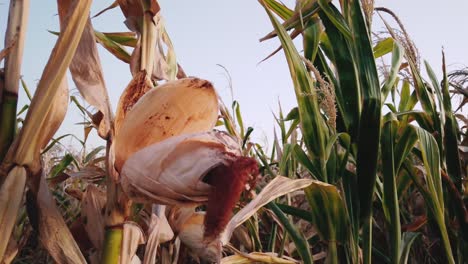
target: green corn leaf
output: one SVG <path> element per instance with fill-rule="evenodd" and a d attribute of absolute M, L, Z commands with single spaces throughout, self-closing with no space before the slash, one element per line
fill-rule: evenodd
<path fill-rule="evenodd" d="M 344 18 L 339 12 L 337 8 L 328 0 L 319 0 L 317 1 L 320 7 L 322 12 L 326 15 L 331 22 L 341 33 L 348 40 L 352 38 L 352 34 L 351 31 Z M 322 14 L 321 17 L 323 18 Z"/>
<path fill-rule="evenodd" d="M 326 137 L 324 129 L 326 125 L 319 109 L 314 83 L 309 74 L 291 39 L 284 28 L 279 23 L 267 7 L 265 5 L 265 9 L 277 33 L 283 47 L 290 71 L 291 77 L 293 81 L 297 100 L 303 135 L 306 147 L 312 153 L 314 157 L 318 157 L 320 164 L 325 163 L 324 156 Z"/>
<path fill-rule="evenodd" d="M 313 161 L 309 159 L 309 158 L 302 148 L 298 145 L 295 145 L 293 149 L 294 151 L 295 157 L 298 161 L 301 164 L 308 170 L 313 178 L 322 181 L 325 179 L 321 179 L 322 175 L 320 172 L 320 167 L 317 167 L 317 165 L 313 163 Z"/>
<path fill-rule="evenodd" d="M 450 177 L 459 191 L 461 191 L 462 179 L 462 170 L 461 161 L 458 150 L 459 134 L 458 124 L 452 110 L 451 99 L 449 91 L 449 87 L 445 63 L 445 56 L 446 55 L 442 54 L 443 61 L 442 63 L 443 71 L 442 94 L 442 102 L 445 115 L 444 136 L 445 161 L 447 168 L 447 172 Z"/>
<path fill-rule="evenodd" d="M 122 61 L 126 63 L 130 63 L 131 57 L 131 55 L 126 51 L 124 47 L 123 47 L 118 43 L 114 41 L 101 32 L 95 31 L 94 31 L 97 42 L 98 42 L 107 50 L 117 58 Z"/>
<path fill-rule="evenodd" d="M 407 111 L 413 109 L 408 107 L 407 106 L 410 99 L 411 94 L 410 93 L 410 83 L 406 80 L 404 80 L 402 86 L 400 94 L 400 100 L 398 108 L 398 111 L 402 112 L 403 111 Z"/>
<path fill-rule="evenodd" d="M 346 241 L 348 237 L 348 220 L 345 205 L 337 188 L 333 185 L 317 182 L 313 182 L 310 186 L 305 189 L 307 199 L 311 208 L 312 222 L 316 228 L 322 240 L 329 241 L 328 261 L 332 261 L 329 263 L 338 263 L 338 255 L 336 249 L 336 243 L 342 243 Z"/>
<path fill-rule="evenodd" d="M 361 107 L 361 93 L 359 89 L 357 70 L 354 58 L 353 57 L 352 50 L 345 38 L 341 33 L 331 22 L 326 15 L 320 12 L 320 17 L 325 27 L 325 31 L 330 42 L 329 47 L 323 50 L 329 50 L 327 56 L 335 66 L 337 71 L 337 81 L 334 83 L 335 87 L 336 100 L 340 117 L 346 130 L 351 135 L 354 140 L 357 136 L 357 131 Z M 324 75 L 329 76 L 333 76 L 331 72 L 327 70 Z M 322 42 L 322 49 L 328 46 L 326 42 Z M 327 63 L 323 62 L 323 69 L 326 70 L 326 64 Z"/>
<path fill-rule="evenodd" d="M 389 74 L 381 90 L 382 96 L 382 103 L 384 103 L 386 99 L 388 94 L 392 88 L 395 84 L 398 75 L 399 69 L 403 60 L 403 50 L 402 46 L 398 42 L 394 42 L 393 44 L 392 55 L 392 62 Z"/>
<path fill-rule="evenodd" d="M 411 249 L 411 247 L 416 239 L 420 236 L 420 233 L 409 232 L 405 232 L 403 235 L 403 240 L 401 246 L 401 250 L 400 248 L 401 255 L 399 259 L 399 264 L 406 264 L 408 261 L 409 254 Z"/>
<path fill-rule="evenodd" d="M 131 47 L 135 47 L 137 45 L 137 41 L 136 34 L 133 32 L 98 32 L 104 35 L 109 39 L 113 41 L 118 44 Z"/>
<path fill-rule="evenodd" d="M 87 163 L 94 159 L 98 153 L 106 149 L 106 147 L 104 146 L 100 146 L 94 149 L 89 153 L 85 156 L 84 163 Z"/>
<path fill-rule="evenodd" d="M 453 257 L 447 230 L 446 228 L 444 211 L 444 200 L 442 188 L 442 183 L 440 171 L 440 159 L 437 142 L 429 132 L 416 126 L 415 129 L 419 139 L 419 148 L 421 152 L 421 158 L 424 164 L 425 172 L 425 178 L 427 191 L 427 195 L 425 197 L 427 203 L 434 216 L 442 237 L 442 241 L 447 258 L 448 263 L 455 263 Z"/>
<path fill-rule="evenodd" d="M 308 59 L 309 61 L 314 62 L 315 60 L 316 55 L 318 51 L 320 41 L 320 37 L 323 30 L 320 25 L 320 21 L 317 16 L 313 16 L 307 24 L 306 27 L 303 32 L 304 57 Z"/>
<path fill-rule="evenodd" d="M 388 232 L 389 236 L 390 250 L 389 256 L 392 263 L 398 263 L 400 254 L 401 236 L 400 213 L 398 201 L 396 182 L 398 171 L 397 165 L 398 163 L 395 149 L 395 145 L 397 125 L 396 117 L 390 113 L 385 116 L 385 122 L 383 126 L 383 132 L 381 140 L 381 146 L 383 174 L 383 199 L 382 203 L 384 208 L 386 222 L 389 228 Z"/>
<path fill-rule="evenodd" d="M 286 20 L 290 18 L 293 15 L 294 11 L 285 6 L 285 5 L 274 0 L 264 0 L 265 4 L 276 14 L 284 20 Z"/>
<path fill-rule="evenodd" d="M 313 263 L 313 260 L 310 247 L 306 239 L 302 233 L 297 230 L 297 227 L 294 226 L 275 203 L 270 203 L 266 206 L 273 211 L 282 225 L 283 225 L 286 230 L 294 243 L 295 243 L 297 252 L 301 257 L 304 263 Z"/>
<path fill-rule="evenodd" d="M 393 38 L 389 37 L 380 41 L 374 46 L 373 50 L 374 56 L 376 59 L 386 55 L 391 52 L 394 48 L 395 43 L 396 43 Z"/>
<path fill-rule="evenodd" d="M 59 163 L 55 165 L 52 169 L 50 173 L 49 179 L 55 177 L 65 170 L 74 160 L 74 158 L 72 155 L 68 154 L 66 154 L 59 162 Z"/>
<path fill-rule="evenodd" d="M 285 213 L 299 218 L 309 222 L 312 222 L 313 220 L 311 215 L 308 211 L 297 208 L 298 207 L 291 206 L 284 204 L 277 204 L 279 203 L 275 204 Z"/>

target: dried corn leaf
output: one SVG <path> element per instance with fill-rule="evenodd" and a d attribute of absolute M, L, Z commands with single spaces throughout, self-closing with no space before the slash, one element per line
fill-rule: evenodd
<path fill-rule="evenodd" d="M 125 119 L 121 123 L 120 127 L 115 139 L 116 167 L 120 172 L 124 162 L 134 153 L 143 148 L 173 136 L 190 133 L 206 131 L 212 129 L 216 123 L 218 116 L 218 100 L 217 95 L 211 83 L 205 80 L 194 78 L 188 78 L 169 82 L 160 86 L 156 89 L 151 90 L 141 97 L 133 107 L 126 115 Z M 128 103 L 123 103 L 118 106 L 123 106 Z"/>
<path fill-rule="evenodd" d="M 0 188 L 0 233 L 3 237 L 3 239 L 0 239 L 0 260 L 3 260 L 6 252 L 8 243 L 15 224 L 18 211 L 22 203 L 23 195 L 25 187 L 27 174 L 25 168 L 20 166 L 16 166 L 9 172 L 6 178 L 2 184 Z"/>
<path fill-rule="evenodd" d="M 123 228 L 123 236 L 121 253 L 120 258 L 120 264 L 136 263 L 132 261 L 135 261 L 139 262 L 139 259 L 134 259 L 138 245 L 145 243 L 145 239 L 144 234 L 142 230 L 136 223 L 132 222 L 125 222 Z"/>
<path fill-rule="evenodd" d="M 164 210 L 158 210 L 158 208 L 165 208 L 165 206 L 157 205 L 153 205 L 153 211 L 151 216 L 151 220 L 148 231 L 148 240 L 146 244 L 146 247 L 143 264 L 150 264 L 155 263 L 157 254 L 158 245 L 166 242 L 170 240 L 174 237 L 174 233 L 168 223 Z"/>
<path fill-rule="evenodd" d="M 94 18 L 99 16 L 105 12 L 114 8 L 118 6 L 119 6 L 119 4 L 117 0 L 115 1 L 111 4 L 111 5 L 104 9 L 99 12 L 95 15 L 92 17 Z"/>
<path fill-rule="evenodd" d="M 8 264 L 12 263 L 15 257 L 17 256 L 18 252 L 18 245 L 16 241 L 13 237 L 10 237 L 6 251 L 3 257 L 3 260 L 0 261 L 1 264 Z"/>
<path fill-rule="evenodd" d="M 117 109 L 115 120 L 115 128 L 116 134 L 118 134 L 122 123 L 126 115 L 133 107 L 143 95 L 153 88 L 153 84 L 147 75 L 146 71 L 143 70 L 135 74 L 133 78 L 120 97 Z"/>
<path fill-rule="evenodd" d="M 124 15 L 127 19 L 132 18 L 138 18 L 143 16 L 144 15 L 143 10 L 142 1 L 138 0 L 117 0 L 118 3 Z M 149 4 L 149 9 L 150 11 L 153 15 L 159 12 L 160 8 L 159 5 L 156 0 L 145 0 L 144 2 L 145 4 Z"/>
<path fill-rule="evenodd" d="M 103 215 L 106 203 L 106 193 L 97 187 L 93 185 L 88 185 L 82 203 L 82 207 L 81 212 L 85 225 L 85 229 L 91 241 L 96 249 L 100 250 L 102 247 L 104 239 L 104 234 L 105 220 Z"/>
<path fill-rule="evenodd" d="M 101 168 L 97 166 L 91 165 L 79 169 L 81 170 L 74 172 L 69 172 L 66 174 L 73 178 L 78 178 L 89 183 L 91 183 L 101 181 L 106 175 L 106 171 Z"/>
<path fill-rule="evenodd" d="M 87 263 L 66 224 L 63 219 L 61 214 L 56 205 L 47 185 L 44 175 L 34 175 L 33 180 L 39 182 L 31 182 L 27 197 L 28 201 L 28 215 L 32 226 L 39 232 L 39 239 L 44 247 L 45 247 L 56 263 Z"/>
<path fill-rule="evenodd" d="M 68 23 L 65 29 L 59 37 L 40 80 L 20 134 L 16 139 L 6 158 L 9 163 L 14 159 L 14 163 L 28 165 L 32 167 L 33 172 L 37 172 L 39 166 L 37 157 L 39 153 L 40 145 L 45 141 L 45 137 L 40 134 L 51 134 L 44 116 L 47 116 L 57 98 L 56 96 L 62 85 L 66 70 L 71 62 L 79 42 L 81 34 L 85 27 L 86 23 L 86 18 L 81 14 L 87 14 L 90 8 L 91 0 L 76 1 L 68 18 Z"/>
<path fill-rule="evenodd" d="M 29 12 L 29 0 L 10 0 L 10 5 L 7 30 L 5 36 L 5 46 L 9 46 L 8 56 L 6 56 L 4 67 L 5 69 L 5 82 L 4 86 L 6 91 L 14 94 L 18 94 L 19 84 L 21 69 L 24 46 Z M 13 42 L 15 44 L 9 47 Z"/>
<path fill-rule="evenodd" d="M 281 176 L 277 176 L 266 186 L 263 189 L 253 200 L 238 212 L 234 216 L 230 221 L 226 227 L 221 237 L 221 240 L 224 246 L 228 243 L 235 228 L 240 225 L 253 215 L 258 210 L 263 206 L 275 199 L 281 196 L 299 189 L 302 189 L 308 186 L 314 182 L 314 180 L 308 179 L 297 179 L 295 180 Z"/>
<path fill-rule="evenodd" d="M 300 262 L 293 259 L 285 257 L 278 257 L 278 254 L 274 253 L 257 252 L 253 252 L 248 254 L 238 254 L 226 257 L 221 260 L 221 264 L 238 264 L 263 263 L 267 263 L 288 264 L 295 264 Z"/>
<path fill-rule="evenodd" d="M 130 66 L 133 75 L 134 75 L 141 70 L 146 70 L 151 73 L 151 78 L 154 80 L 175 80 L 179 68 L 176 59 L 176 57 L 173 45 L 167 32 L 164 25 L 164 21 L 159 12 L 152 19 L 152 23 L 148 23 L 148 28 L 143 28 L 146 30 L 139 35 L 141 39 L 140 38 L 131 57 Z M 144 38 L 141 36 L 147 36 Z"/>
<path fill-rule="evenodd" d="M 239 145 L 230 136 L 222 132 L 215 131 L 202 133 L 188 134 L 173 137 L 145 148 L 137 152 L 126 161 L 121 173 L 121 184 L 123 189 L 131 199 L 141 202 L 148 202 L 173 205 L 186 203 L 190 204 L 203 202 L 207 201 L 211 188 L 207 183 L 203 182 L 203 178 L 209 171 L 215 167 L 229 162 L 240 154 Z"/>
<path fill-rule="evenodd" d="M 47 124 L 47 129 L 45 129 L 44 133 L 39 135 L 41 136 L 40 142 L 40 148 L 41 150 L 45 148 L 50 140 L 55 134 L 57 130 L 58 130 L 64 119 L 67 111 L 69 99 L 69 91 L 67 81 L 65 77 L 64 77 L 58 89 L 52 104 L 51 108 L 44 119 L 45 119 L 44 124 Z"/>
<path fill-rule="evenodd" d="M 98 54 L 94 32 L 89 16 L 89 12 L 81 14 L 83 15 L 88 15 L 87 21 L 74 57 L 70 65 L 70 70 L 74 81 L 81 94 L 87 102 L 98 109 L 104 116 L 99 126 L 98 133 L 103 138 L 107 138 L 110 129 L 112 117 L 112 113 L 106 87 L 103 76 L 100 60 Z M 61 25 L 63 29 L 68 23 L 66 15 L 73 0 L 58 0 L 62 8 L 59 8 L 59 13 Z"/>

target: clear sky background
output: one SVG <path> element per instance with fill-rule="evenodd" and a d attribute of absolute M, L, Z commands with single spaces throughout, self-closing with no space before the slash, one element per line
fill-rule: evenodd
<path fill-rule="evenodd" d="M 273 29 L 265 12 L 258 2 L 254 0 L 221 1 L 217 0 L 159 0 L 167 30 L 173 42 L 178 60 L 188 75 L 195 76 L 212 81 L 225 102 L 229 104 L 231 100 L 228 77 L 218 63 L 227 68 L 231 76 L 235 100 L 239 101 L 246 125 L 254 127 L 254 140 L 262 144 L 266 144 L 266 137 L 271 143 L 274 121 L 272 113 L 278 111 L 278 101 L 281 101 L 285 113 L 295 106 L 295 97 L 287 65 L 282 52 L 267 61 L 257 64 L 280 44 L 276 39 L 261 43 L 257 40 Z M 425 1 L 381 0 L 376 2 L 376 6 L 384 6 L 393 10 L 401 19 L 420 52 L 422 58 L 428 60 L 440 78 L 441 74 L 441 48 L 445 49 L 449 70 L 468 65 L 468 26 L 467 19 L 468 0 Z M 58 19 L 55 0 L 31 0 L 31 6 L 22 71 L 25 80 L 31 90 L 35 89 L 56 40 L 47 30 L 58 30 Z M 131 79 L 128 65 L 118 60 L 101 48 L 100 52 L 104 75 L 114 110 L 120 95 Z M 92 20 L 94 27 L 100 31 L 107 32 L 128 31 L 123 23 L 124 18 L 118 7 Z M 82 126 L 74 124 L 83 121 L 75 107 L 70 105 L 67 117 L 57 135 L 72 133 L 83 139 Z M 0 48 L 2 48 L 8 12 L 9 1 L 0 0 Z M 100 0 L 93 2 L 92 15 L 111 4 L 114 0 Z M 88 143 L 95 147 L 105 143 L 94 135 Z M 374 30 L 382 30 L 383 26 L 375 15 Z M 26 102 L 24 93 L 20 93 L 20 109 Z M 287 0 L 286 4 L 292 8 L 295 1 Z M 67 140 L 63 143 L 76 145 L 71 141 Z M 78 94 L 77 90 L 73 89 L 71 94 Z"/>

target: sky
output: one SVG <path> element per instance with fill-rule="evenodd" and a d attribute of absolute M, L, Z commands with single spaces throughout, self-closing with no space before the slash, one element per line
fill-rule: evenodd
<path fill-rule="evenodd" d="M 240 103 L 245 125 L 254 127 L 253 140 L 263 145 L 272 141 L 272 133 L 275 122 L 272 114 L 278 112 L 278 101 L 282 106 L 287 113 L 296 104 L 291 79 L 283 52 L 262 63 L 258 63 L 280 45 L 277 39 L 259 43 L 260 38 L 273 29 L 264 10 L 256 0 L 221 1 L 213 0 L 159 0 L 167 30 L 175 47 L 177 59 L 188 75 L 210 80 L 214 85 L 226 104 L 230 104 L 233 97 Z M 406 1 L 400 0 L 377 0 L 375 5 L 391 8 L 401 19 L 423 58 L 429 62 L 438 76 L 441 76 L 441 50 L 444 46 L 449 70 L 468 65 L 468 28 L 466 22 L 466 12 L 468 5 L 466 0 L 427 1 L 417 0 Z M 34 91 L 56 39 L 48 30 L 59 31 L 56 1 L 31 0 L 30 16 L 27 33 L 22 74 L 30 89 Z M 114 110 L 120 95 L 131 79 L 129 67 L 101 48 L 99 48 L 105 79 Z M 119 8 L 115 8 L 92 20 L 94 26 L 98 31 L 107 32 L 128 31 L 123 23 L 124 19 Z M 83 139 L 83 126 L 75 123 L 83 121 L 76 108 L 71 104 L 66 119 L 56 136 L 72 133 Z M 4 39 L 4 35 L 8 13 L 8 1 L 0 0 L 0 39 Z M 100 0 L 93 3 L 91 14 L 95 14 L 112 3 L 114 0 Z M 89 141 L 90 148 L 106 144 L 93 134 Z M 382 31 L 383 25 L 375 15 L 373 29 Z M 229 79 L 220 64 L 228 70 L 232 80 L 233 96 L 229 87 Z M 19 109 L 27 102 L 25 94 L 21 91 Z M 62 142 L 66 145 L 76 145 L 72 138 Z M 70 81 L 71 94 L 79 94 Z M 286 4 L 293 8 L 295 1 L 286 0 Z"/>

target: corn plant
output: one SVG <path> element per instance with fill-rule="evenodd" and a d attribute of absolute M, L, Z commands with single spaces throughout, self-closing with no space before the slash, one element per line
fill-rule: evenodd
<path fill-rule="evenodd" d="M 300 127 L 302 138 L 300 143 L 295 143 L 291 157 L 300 163 L 300 170 L 323 183 L 308 186 L 305 191 L 310 208 L 308 213 L 288 206 L 281 206 L 285 211 L 308 220 L 316 227 L 321 239 L 327 246 L 327 262 L 369 263 L 373 260 L 394 263 L 407 263 L 412 243 L 417 239 L 421 227 L 428 221 L 435 230 L 444 254 L 439 260 L 448 263 L 463 262 L 466 243 L 466 210 L 459 183 L 463 181 L 464 175 L 458 150 L 459 132 L 451 104 L 444 61 L 444 74 L 442 83 L 438 81 L 429 64 L 425 63 L 429 81 L 424 80 L 416 59 L 415 49 L 403 27 L 403 38 L 394 31 L 385 20 L 390 36 L 373 46 L 371 35 L 371 13 L 364 10 L 373 10 L 372 2 L 340 1 L 339 9 L 330 1 L 299 1 L 293 10 L 275 0 L 259 1 L 264 6 L 275 30 L 260 40 L 278 37 L 287 59 L 298 103 L 298 108 L 292 110 L 285 120 L 294 120 L 292 124 Z M 422 224 L 408 232 L 404 232 L 402 225 L 408 230 L 412 220 L 405 202 L 411 193 L 421 193 L 427 213 Z M 388 53 L 392 53 L 391 64 L 384 78 L 379 78 L 375 60 Z M 290 39 L 302 36 L 304 52 L 300 55 Z M 386 12 L 396 17 L 389 9 L 375 8 L 379 12 Z M 448 221 L 457 221 L 459 226 L 452 228 Z M 400 94 L 400 104 L 395 103 L 395 93 Z M 384 237 L 384 243 L 380 243 L 375 234 Z M 283 148 L 291 147 L 283 137 Z M 291 135 L 285 132 L 284 124 L 281 124 L 282 135 Z M 417 103 L 421 105 L 422 111 L 414 110 Z M 330 98 L 336 102 L 336 112 L 333 104 L 329 104 Z M 403 78 L 405 70 L 411 75 Z M 390 93 L 393 100 L 387 100 Z M 384 107 L 388 108 L 387 113 L 383 112 Z"/>

